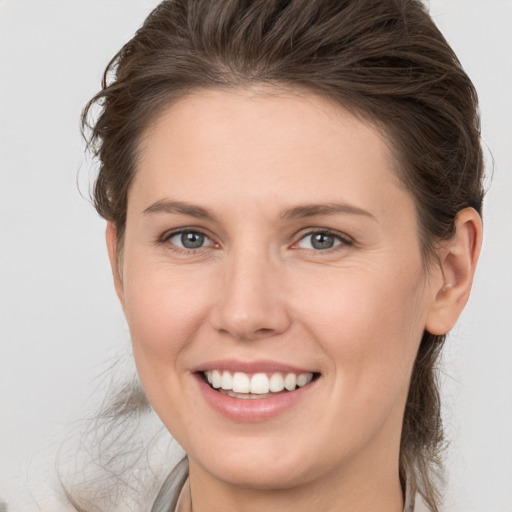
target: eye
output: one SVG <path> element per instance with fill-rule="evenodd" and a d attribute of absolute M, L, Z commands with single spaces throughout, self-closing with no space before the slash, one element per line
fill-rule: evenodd
<path fill-rule="evenodd" d="M 303 249 L 311 249 L 319 251 L 328 250 L 341 245 L 350 245 L 349 241 L 341 236 L 327 231 L 309 232 L 305 235 L 297 242 L 296 247 Z"/>
<path fill-rule="evenodd" d="M 172 233 L 166 237 L 166 241 L 179 248 L 189 250 L 199 249 L 204 247 L 215 246 L 214 242 L 203 233 L 198 231 L 190 230 L 183 230 L 181 231 Z"/>

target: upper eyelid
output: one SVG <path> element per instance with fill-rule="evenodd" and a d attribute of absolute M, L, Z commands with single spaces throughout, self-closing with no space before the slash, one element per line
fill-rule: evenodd
<path fill-rule="evenodd" d="M 157 246 L 167 246 L 167 249 L 178 254 L 197 254 L 203 250 L 220 247 L 214 238 L 206 233 L 203 229 L 193 228 L 177 228 L 175 229 L 166 231 L 161 236 L 157 238 L 156 243 Z M 171 242 L 170 239 L 174 237 L 187 232 L 197 233 L 203 235 L 209 242 L 208 244 L 195 248 L 180 247 L 181 246 Z"/>
<path fill-rule="evenodd" d="M 300 232 L 296 237 L 295 243 L 300 240 L 301 240 L 309 235 L 323 233 L 339 237 L 342 241 L 350 243 L 354 243 L 354 239 L 349 235 L 345 233 L 335 230 L 327 228 L 321 228 L 309 227 L 311 228 L 306 228 Z"/>
<path fill-rule="evenodd" d="M 293 240 L 291 245 L 295 245 L 299 241 L 308 236 L 318 233 L 323 233 L 335 236 L 342 240 L 345 243 L 352 244 L 356 242 L 350 235 L 331 228 L 319 227 L 310 226 L 302 229 L 294 235 Z M 205 236 L 215 244 L 219 244 L 218 237 L 214 236 L 207 230 L 205 228 L 193 226 L 186 226 L 168 230 L 163 233 L 158 239 L 159 242 L 163 242 L 167 241 L 172 237 L 185 232 L 196 232 Z"/>
<path fill-rule="evenodd" d="M 168 240 L 172 237 L 186 232 L 193 232 L 201 234 L 213 241 L 214 239 L 210 233 L 206 229 L 192 226 L 190 227 L 186 226 L 186 227 L 177 228 L 168 230 L 163 232 L 159 239 L 159 240 L 164 241 Z"/>

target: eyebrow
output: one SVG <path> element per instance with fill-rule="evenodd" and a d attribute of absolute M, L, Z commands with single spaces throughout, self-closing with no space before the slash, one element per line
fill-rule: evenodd
<path fill-rule="evenodd" d="M 301 205 L 284 210 L 279 216 L 283 219 L 292 219 L 301 218 L 324 215 L 332 215 L 342 213 L 342 214 L 359 215 L 370 218 L 376 221 L 376 219 L 373 214 L 368 211 L 355 206 L 343 203 L 327 203 L 325 204 L 311 204 Z"/>
<path fill-rule="evenodd" d="M 151 205 L 142 212 L 145 214 L 161 213 L 176 214 L 182 214 L 198 218 L 210 220 L 214 221 L 216 218 L 214 214 L 209 210 L 199 206 L 184 202 L 163 199 L 156 202 Z"/>
<path fill-rule="evenodd" d="M 368 211 L 355 206 L 343 203 L 321 203 L 319 204 L 308 204 L 292 207 L 282 211 L 280 214 L 281 219 L 286 220 L 325 215 L 344 214 L 364 216 L 376 220 L 373 214 Z M 151 205 L 142 212 L 145 214 L 162 213 L 175 214 L 182 214 L 206 220 L 216 221 L 216 216 L 208 209 L 190 203 L 163 199 L 156 202 Z"/>

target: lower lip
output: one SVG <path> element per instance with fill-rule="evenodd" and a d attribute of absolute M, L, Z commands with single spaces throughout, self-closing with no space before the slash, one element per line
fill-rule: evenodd
<path fill-rule="evenodd" d="M 305 386 L 301 387 L 289 392 L 281 393 L 271 397 L 258 399 L 244 399 L 231 397 L 215 390 L 208 385 L 200 374 L 193 374 L 199 386 L 201 392 L 211 407 L 224 416 L 234 421 L 249 423 L 266 421 L 278 416 L 291 408 L 303 399 L 316 385 L 318 379 L 314 380 Z"/>

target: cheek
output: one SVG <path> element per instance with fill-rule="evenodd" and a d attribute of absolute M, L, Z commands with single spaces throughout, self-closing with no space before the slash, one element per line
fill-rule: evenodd
<path fill-rule="evenodd" d="M 337 278 L 318 280 L 302 296 L 308 312 L 306 321 L 309 329 L 324 351 L 328 354 L 338 378 L 338 384 L 345 393 L 348 389 L 359 395 L 360 403 L 376 402 L 384 392 L 393 394 L 406 392 L 414 360 L 425 325 L 426 307 L 422 271 L 416 268 L 406 271 L 397 269 L 390 265 L 381 265 L 382 270 L 361 269 L 340 274 Z"/>
<path fill-rule="evenodd" d="M 183 358 L 189 344 L 193 342 L 208 312 L 209 283 L 200 277 L 181 272 L 171 272 L 168 265 L 163 262 L 149 263 L 135 259 L 127 261 L 125 272 L 125 312 L 131 335 L 135 359 L 141 380 L 146 389 L 150 384 L 156 387 L 165 387 L 165 383 L 174 381 L 177 374 L 183 367 Z"/>

